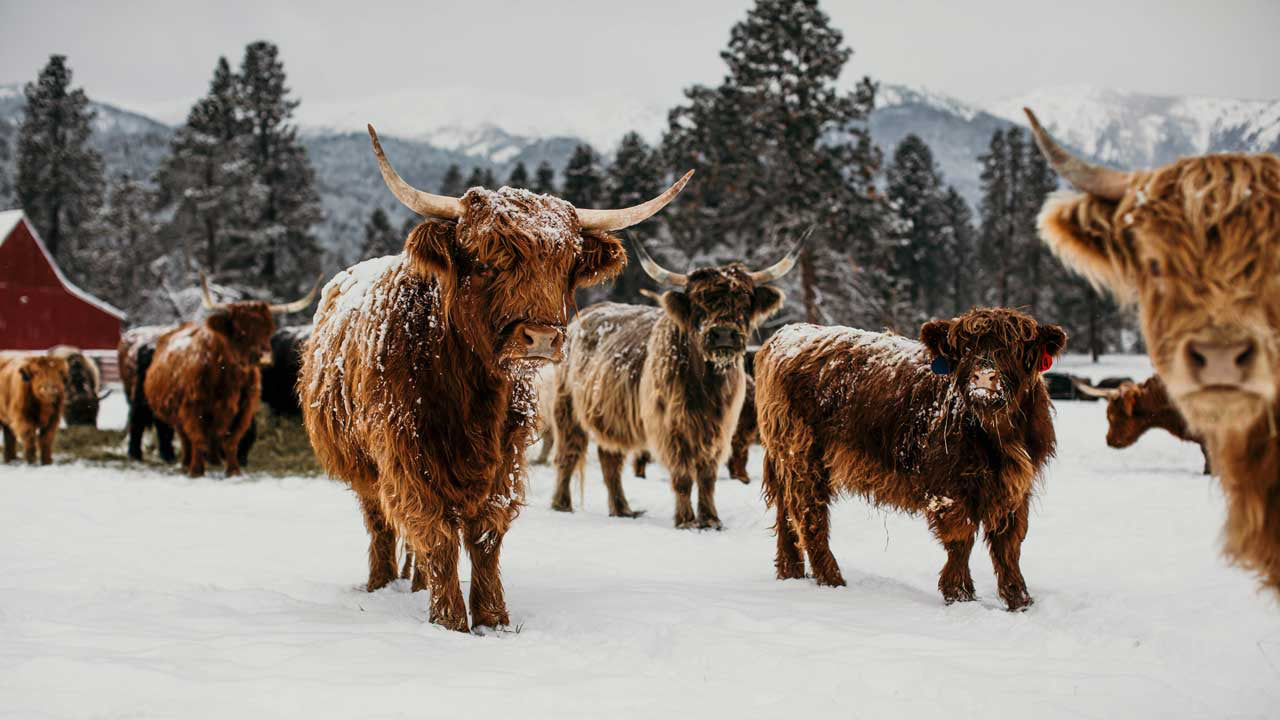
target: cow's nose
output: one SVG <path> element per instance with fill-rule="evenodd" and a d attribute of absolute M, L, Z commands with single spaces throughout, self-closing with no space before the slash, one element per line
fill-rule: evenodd
<path fill-rule="evenodd" d="M 563 330 L 557 327 L 546 325 L 526 324 L 521 327 L 520 336 L 524 344 L 525 357 L 543 358 L 555 360 L 559 360 L 564 337 Z"/>
<path fill-rule="evenodd" d="M 708 346 L 714 349 L 728 348 L 735 349 L 743 345 L 744 335 L 735 328 L 727 326 L 714 326 L 709 330 L 708 337 Z"/>
<path fill-rule="evenodd" d="M 976 389 L 982 389 L 994 392 L 999 389 L 998 372 L 992 368 L 981 368 L 974 371 L 971 381 L 972 387 Z"/>
<path fill-rule="evenodd" d="M 1232 343 L 1218 343 L 1192 340 L 1186 344 L 1186 361 L 1192 377 L 1200 386 L 1239 386 L 1246 381 L 1256 361 L 1257 351 L 1256 343 L 1251 340 Z"/>

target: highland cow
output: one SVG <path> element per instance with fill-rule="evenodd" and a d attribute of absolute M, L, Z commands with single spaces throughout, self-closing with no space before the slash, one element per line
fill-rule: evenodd
<path fill-rule="evenodd" d="M 1185 419 L 1173 405 L 1163 381 L 1156 374 L 1140 384 L 1125 382 L 1114 388 L 1095 387 L 1079 380 L 1075 381 L 1075 387 L 1085 396 L 1107 399 L 1108 430 L 1106 440 L 1108 446 L 1119 449 L 1127 448 L 1133 444 L 1148 430 L 1154 428 L 1164 429 L 1178 439 L 1199 444 L 1204 460 L 1203 474 L 1211 474 L 1208 450 L 1200 438 L 1190 431 Z"/>
<path fill-rule="evenodd" d="M 22 354 L 0 356 L 0 426 L 4 440 L 4 462 L 16 459 L 18 440 L 22 442 L 26 463 L 35 464 L 38 450 L 40 463 L 46 465 L 52 463 L 52 451 L 64 409 L 69 370 L 65 359 L 44 355 Z"/>
<path fill-rule="evenodd" d="M 523 500 L 522 458 L 537 421 L 532 377 L 538 365 L 559 359 L 574 290 L 614 276 L 625 263 L 625 248 L 611 233 L 653 216 L 682 189 L 688 174 L 660 196 L 641 205 L 619 210 L 579 210 L 563 200 L 522 190 L 472 188 L 461 198 L 434 195 L 412 188 L 395 173 L 370 126 L 375 155 L 387 187 L 406 207 L 427 219 L 409 234 L 402 254 L 363 262 L 337 275 L 325 288 L 311 337 L 304 347 L 299 385 L 305 426 L 318 457 L 330 474 L 347 482 L 357 494 L 370 537 L 368 591 L 378 590 L 397 577 L 396 538 L 403 538 L 430 593 L 430 621 L 460 632 L 471 628 L 458 577 L 459 536 L 471 559 L 470 607 L 473 626 L 498 626 L 510 623 L 498 569 L 502 541 Z"/>
<path fill-rule="evenodd" d="M 969 559 L 979 525 L 984 529 L 1001 596 L 1011 611 L 1032 604 L 1020 567 L 1021 546 L 1028 529 L 1029 503 L 1043 468 L 1056 449 L 1048 395 L 1040 375 L 1065 345 L 1066 335 L 1057 325 L 1040 325 L 1026 314 L 1006 309 L 975 309 L 951 320 L 925 323 L 919 343 L 899 336 L 835 327 L 787 325 L 766 342 L 755 358 L 761 440 L 765 450 L 763 489 L 768 504 L 776 509 L 776 571 L 779 579 L 804 578 L 804 550 L 817 583 L 833 587 L 846 584 L 829 547 L 829 505 L 838 493 L 860 494 L 873 504 L 922 514 L 948 555 L 937 585 L 947 603 L 975 599 Z"/>
<path fill-rule="evenodd" d="M 743 403 L 735 430 L 731 440 L 731 450 L 726 465 L 730 477 L 738 480 L 744 484 L 750 484 L 751 480 L 747 467 L 750 446 L 758 441 L 758 428 L 755 401 L 755 382 L 749 371 L 746 376 L 746 385 Z M 636 477 L 646 477 L 646 467 L 653 457 L 646 449 L 636 453 L 633 459 L 633 472 Z"/>
<path fill-rule="evenodd" d="M 64 420 L 68 426 L 81 426 L 96 427 L 100 403 L 111 391 L 102 391 L 100 370 L 96 362 L 74 347 L 63 345 L 54 347 L 48 351 L 49 355 L 64 359 L 67 363 L 69 372 L 65 398 Z"/>
<path fill-rule="evenodd" d="M 554 408 L 558 484 L 551 508 L 571 512 L 570 477 L 583 464 L 588 438 L 596 440 L 611 516 L 634 517 L 642 513 L 630 507 L 620 480 L 626 453 L 649 450 L 671 472 L 675 501 L 674 523 L 677 528 L 721 528 L 714 498 L 717 467 L 727 460 L 747 390 L 744 360 L 748 334 L 764 319 L 776 312 L 784 301 L 782 291 L 764 284 L 782 277 L 794 264 L 802 243 L 798 243 L 783 259 L 765 270 L 752 272 L 739 263 L 678 274 L 662 268 L 637 244 L 637 252 L 646 273 L 659 283 L 684 289 L 663 294 L 661 308 L 602 302 L 583 311 L 569 326 L 567 360 L 557 369 Z M 695 481 L 698 489 L 697 515 L 690 498 Z"/>
<path fill-rule="evenodd" d="M 182 464 L 192 478 L 204 475 L 206 460 L 223 461 L 227 477 L 241 473 L 240 446 L 254 419 L 260 401 L 260 362 L 270 362 L 270 337 L 274 330 L 273 315 L 301 311 L 313 301 L 318 285 L 305 297 L 292 303 L 273 305 L 260 301 L 215 303 L 202 277 L 203 305 L 210 313 L 202 324 L 185 324 L 157 338 L 154 358 L 143 382 L 147 403 L 157 419 L 175 428 L 182 447 Z"/>
<path fill-rule="evenodd" d="M 1224 553 L 1237 564 L 1258 574 L 1263 584 L 1280 596 L 1280 436 L 1276 432 L 1280 395 L 1280 159 L 1272 154 L 1221 154 L 1185 158 L 1153 170 L 1125 172 L 1090 164 L 1074 157 L 1055 142 L 1027 110 L 1038 146 L 1058 173 L 1082 192 L 1060 192 L 1047 200 L 1038 219 L 1041 237 L 1068 265 L 1121 300 L 1138 303 L 1143 335 L 1156 371 L 1192 432 L 1203 438 L 1227 499 Z"/>
<path fill-rule="evenodd" d="M 173 427 L 156 419 L 147 401 L 144 390 L 146 374 L 153 360 L 157 339 L 179 327 L 154 325 L 135 327 L 122 334 L 117 349 L 117 361 L 124 393 L 129 406 L 128 419 L 129 438 L 127 454 L 130 459 L 139 461 L 143 459 L 142 445 L 145 432 L 154 426 L 157 450 L 165 463 L 172 463 L 176 458 L 173 448 Z"/>
<path fill-rule="evenodd" d="M 296 417 L 302 415 L 297 385 L 301 367 L 301 352 L 303 346 L 312 333 L 312 325 L 294 325 L 280 328 L 275 331 L 270 340 L 272 362 L 262 368 L 262 400 L 277 416 Z"/>

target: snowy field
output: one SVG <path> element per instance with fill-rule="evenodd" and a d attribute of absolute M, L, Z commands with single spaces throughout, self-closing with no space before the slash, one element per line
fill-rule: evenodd
<path fill-rule="evenodd" d="M 1059 450 L 1034 509 L 1022 566 L 1036 603 L 1025 614 L 1004 612 L 983 546 L 972 557 L 979 601 L 945 607 L 935 587 L 945 557 L 921 521 L 845 499 L 834 508 L 832 547 L 850 585 L 837 590 L 773 578 L 771 519 L 759 495 L 760 448 L 752 452 L 752 486 L 724 479 L 717 490 L 725 532 L 675 531 L 670 525 L 673 500 L 660 467 L 646 480 L 626 479 L 632 506 L 650 511 L 638 520 L 609 519 L 597 466 L 589 466 L 585 505 L 571 516 L 548 511 L 554 476 L 544 467 L 532 471 L 528 506 L 507 538 L 502 562 L 513 631 L 479 636 L 448 632 L 426 623 L 426 594 L 411 594 L 403 581 L 372 595 L 364 592 L 367 541 L 355 500 L 342 485 L 319 478 L 190 479 L 154 470 L 120 471 L 81 465 L 0 469 L 0 716 L 13 718 L 494 717 L 499 711 L 519 717 L 777 717 L 1280 718 L 1280 606 L 1256 591 L 1251 577 L 1224 566 L 1216 548 L 1224 505 L 1216 483 L 1202 476 L 1198 447 L 1153 432 L 1125 452 L 1106 448 L 1103 403 L 1058 403 Z M 1059 367 L 1091 375 L 1149 374 L 1141 361 L 1113 361 L 1100 369 L 1074 357 Z"/>

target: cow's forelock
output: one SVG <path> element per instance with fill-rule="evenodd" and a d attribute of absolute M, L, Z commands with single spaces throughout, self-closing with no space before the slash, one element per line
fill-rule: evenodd
<path fill-rule="evenodd" d="M 755 286 L 746 267 L 738 262 L 726 266 L 700 269 L 690 273 L 685 292 L 688 298 L 688 317 L 683 319 L 691 341 L 704 355 L 721 364 L 734 362 L 745 349 L 746 339 L 754 328 L 753 305 Z M 732 349 L 713 347 L 722 342 L 727 345 L 730 341 L 725 339 L 729 333 L 734 334 Z"/>
<path fill-rule="evenodd" d="M 1000 411 L 1017 406 L 1023 397 L 1034 388 L 1039 351 L 1037 346 L 1038 326 L 1034 319 L 1020 312 L 1006 309 L 979 309 L 973 310 L 950 321 L 946 335 L 947 358 L 953 365 L 951 372 L 956 389 L 973 409 L 980 412 Z M 984 371 L 995 371 L 996 389 L 988 389 L 974 377 Z"/>
<path fill-rule="evenodd" d="M 255 362 L 262 356 L 270 353 L 270 339 L 275 329 L 275 323 L 268 303 L 261 301 L 241 301 L 228 304 L 213 313 L 207 321 L 209 326 L 229 339 L 233 348 Z"/>

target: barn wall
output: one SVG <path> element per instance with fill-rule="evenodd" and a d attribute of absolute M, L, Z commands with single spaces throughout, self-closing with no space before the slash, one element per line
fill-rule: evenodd
<path fill-rule="evenodd" d="M 118 343 L 121 331 L 121 320 L 114 315 L 79 297 L 64 287 L 24 222 L 19 222 L 0 248 L 0 349 L 41 350 L 62 343 L 86 349 L 114 349 Z"/>

